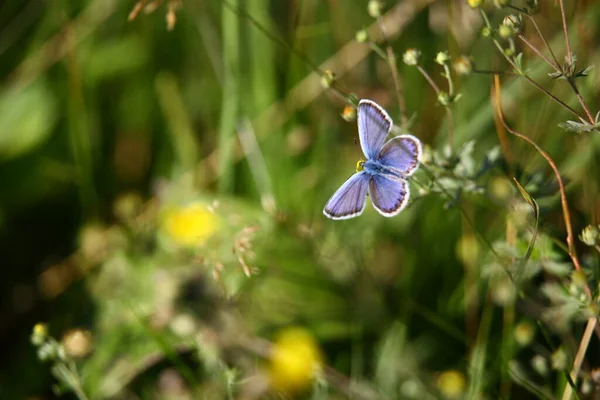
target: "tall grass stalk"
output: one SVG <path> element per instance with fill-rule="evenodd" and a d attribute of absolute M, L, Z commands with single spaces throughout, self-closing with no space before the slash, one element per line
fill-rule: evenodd
<path fill-rule="evenodd" d="M 222 17 L 223 63 L 224 72 L 223 77 L 222 103 L 218 139 L 218 145 L 219 153 L 218 162 L 219 180 L 217 186 L 220 193 L 229 193 L 233 191 L 234 183 L 235 143 L 235 132 L 239 118 L 240 100 L 240 32 L 238 15 L 227 5 L 223 2 L 221 19 Z M 229 0 L 233 6 L 239 8 L 240 0 Z"/>

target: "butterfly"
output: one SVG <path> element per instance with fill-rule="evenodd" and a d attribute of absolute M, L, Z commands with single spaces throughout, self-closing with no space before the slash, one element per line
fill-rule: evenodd
<path fill-rule="evenodd" d="M 397 136 L 384 143 L 393 126 L 392 120 L 385 110 L 375 102 L 367 99 L 361 99 L 358 106 L 357 117 L 360 144 L 366 160 L 359 160 L 356 167 L 356 173 L 349 178 L 333 195 L 326 204 L 323 210 L 324 215 L 335 220 L 352 218 L 362 214 L 366 203 L 367 192 L 375 209 L 384 216 L 389 217 L 397 215 L 407 205 L 410 193 L 407 178 L 413 174 L 419 166 L 422 153 L 422 147 L 419 139 L 411 135 L 403 135 Z"/>

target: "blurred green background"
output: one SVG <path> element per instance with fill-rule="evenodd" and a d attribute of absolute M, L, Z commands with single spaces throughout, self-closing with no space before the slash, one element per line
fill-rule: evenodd
<path fill-rule="evenodd" d="M 536 396 L 516 384 L 507 363 L 522 363 L 531 383 L 557 395 L 566 379 L 561 371 L 544 375 L 531 370 L 530 358 L 539 353 L 548 360 L 560 343 L 573 355 L 583 324 L 575 325 L 569 335 L 536 336 L 540 344 L 518 347 L 512 331 L 521 322 L 541 319 L 535 304 L 515 300 L 514 288 L 481 272 L 494 260 L 489 243 L 506 242 L 524 254 L 535 222 L 511 180 L 514 175 L 541 204 L 540 232 L 546 245 L 533 254 L 530 262 L 545 271 L 545 262 L 569 263 L 563 248 L 565 234 L 555 180 L 545 161 L 527 144 L 510 137 L 508 157 L 497 137 L 507 134 L 494 117 L 491 105 L 492 76 L 487 72 L 453 77 L 461 98 L 453 106 L 453 150 L 447 149 L 449 122 L 433 91 L 415 68 L 402 63 L 402 53 L 410 47 L 422 50 L 422 66 L 443 89 L 447 87 L 442 68 L 433 61 L 437 52 L 447 50 L 452 58 L 471 54 L 478 70 L 501 71 L 509 69 L 490 41 L 480 38 L 481 16 L 462 1 L 388 0 L 379 23 L 368 14 L 366 0 L 321 1 L 217 0 L 147 1 L 135 16 L 136 0 L 7 0 L 0 3 L 0 335 L 0 399 L 53 398 L 54 377 L 29 340 L 35 323 L 46 322 L 50 333 L 66 346 L 65 331 L 85 332 L 82 356 L 73 353 L 88 398 L 228 398 L 233 381 L 237 398 L 251 398 L 253 374 L 261 375 L 261 363 L 252 351 L 231 350 L 228 343 L 247 337 L 272 339 L 285 327 L 303 326 L 318 343 L 328 364 L 360 386 L 364 384 L 383 398 L 433 398 L 448 397 L 527 398 Z M 339 89 L 380 103 L 397 122 L 400 116 L 391 69 L 368 45 L 353 39 L 364 28 L 382 49 L 395 52 L 412 132 L 426 145 L 427 167 L 411 184 L 413 202 L 399 217 L 384 219 L 369 206 L 361 217 L 346 221 L 328 221 L 321 212 L 326 200 L 353 171 L 358 158 L 356 124 L 340 117 L 346 99 L 321 85 L 321 71 L 332 69 Z M 598 134 L 576 135 L 556 126 L 573 116 L 521 79 L 502 75 L 504 111 L 510 124 L 536 141 L 554 157 L 566 181 L 575 233 L 599 219 Z M 594 1 L 579 1 L 567 6 L 572 42 L 582 68 L 597 63 L 600 8 Z M 549 78 L 550 69 L 527 48 L 523 58 L 529 74 L 575 109 L 579 106 L 566 82 Z M 561 59 L 565 52 L 558 5 L 545 1 L 536 21 Z M 578 85 L 591 110 L 597 110 L 600 81 L 594 72 Z M 315 398 L 343 398 L 344 381 L 312 391 Z M 597 279 L 598 253 L 580 249 L 592 280 Z M 536 289 L 545 278 L 532 272 L 531 303 L 543 302 Z M 499 10 L 489 3 L 487 9 L 496 25 L 512 10 Z M 197 338 L 196 331 L 218 336 L 214 344 Z M 524 36 L 543 46 L 530 26 Z M 443 375 L 460 389 L 453 396 Z M 442 194 L 432 182 L 440 182 L 446 190 Z"/>

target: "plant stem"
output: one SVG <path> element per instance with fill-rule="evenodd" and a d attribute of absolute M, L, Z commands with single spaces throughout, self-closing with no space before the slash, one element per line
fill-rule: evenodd
<path fill-rule="evenodd" d="M 440 93 L 440 89 L 427 72 L 419 65 L 416 66 L 418 70 L 427 81 L 429 84 L 434 90 L 436 94 L 439 94 Z"/>
<path fill-rule="evenodd" d="M 396 56 L 391 45 L 389 43 L 386 47 L 387 61 L 389 65 L 391 72 L 394 85 L 399 107 L 400 114 L 401 126 L 403 129 L 407 129 L 408 119 L 406 113 L 406 105 L 403 93 L 402 92 L 402 87 L 398 73 L 397 65 Z M 387 41 L 387 36 L 383 22 L 380 16 L 377 20 L 378 26 L 383 38 Z"/>
<path fill-rule="evenodd" d="M 550 60 L 536 47 L 525 38 L 524 35 L 520 34 L 518 36 L 521 41 L 522 41 L 547 63 L 549 65 L 557 72 L 561 73 L 563 72 L 561 68 Z"/>
<path fill-rule="evenodd" d="M 532 84 L 541 91 L 547 95 L 559 104 L 579 118 L 581 122 L 586 122 L 585 118 L 584 118 L 572 108 L 552 94 L 531 78 L 522 71 L 515 63 L 512 59 L 505 54 L 504 50 L 496 38 L 492 38 L 493 42 L 499 51 L 507 61 L 515 70 L 516 74 L 525 78 L 528 82 Z M 485 23 L 488 28 L 492 29 L 491 24 L 487 15 L 484 11 L 480 9 L 480 12 Z"/>
<path fill-rule="evenodd" d="M 220 176 L 217 189 L 222 193 L 232 192 L 233 188 L 234 171 L 235 133 L 239 115 L 240 73 L 239 21 L 238 16 L 231 8 L 239 8 L 239 0 L 232 0 L 233 7 L 223 1 L 222 18 L 223 54 L 224 80 L 223 81 L 222 102 L 218 142 L 219 154 L 218 172 Z"/>
<path fill-rule="evenodd" d="M 525 14 L 530 20 L 534 26 L 540 38 L 550 53 L 554 61 L 554 65 L 560 66 L 560 63 L 557 58 L 549 44 L 546 40 L 535 20 L 531 15 L 527 14 Z"/>
<path fill-rule="evenodd" d="M 454 95 L 454 88 L 450 70 L 448 65 L 446 64 L 443 65 L 447 81 L 448 81 L 448 85 L 449 95 L 452 96 Z"/>
<path fill-rule="evenodd" d="M 565 37 L 565 41 L 567 54 L 569 65 L 573 65 L 573 56 L 571 50 L 570 41 L 568 33 L 568 29 L 566 19 L 566 17 L 563 0 L 559 0 L 559 3 L 561 12 L 562 24 L 564 32 Z"/>
<path fill-rule="evenodd" d="M 449 142 L 451 149 L 453 144 L 453 133 L 454 127 L 452 113 L 449 106 L 443 106 L 445 107 L 448 120 L 449 128 L 448 127 L 449 133 Z M 438 96 L 441 91 L 437 85 L 430 76 L 420 65 L 416 65 L 418 70 L 427 81 L 433 89 Z"/>
<path fill-rule="evenodd" d="M 529 82 L 556 102 L 562 106 L 576 116 L 580 121 L 585 123 L 586 121 L 578 112 L 551 93 L 546 89 L 527 75 L 523 74 L 522 76 Z"/>
<path fill-rule="evenodd" d="M 584 110 L 591 124 L 595 124 L 595 120 L 587 106 L 583 98 L 576 85 L 575 81 L 572 77 L 568 77 L 567 80 L 569 84 L 575 93 L 577 97 L 580 104 Z"/>
<path fill-rule="evenodd" d="M 593 332 L 597 325 L 597 318 L 590 318 L 588 321 L 577 352 L 570 375 L 572 381 L 576 383 L 577 379 L 581 366 L 589 345 Z M 573 390 L 570 384 L 567 383 L 563 393 L 562 400 L 570 400 Z"/>

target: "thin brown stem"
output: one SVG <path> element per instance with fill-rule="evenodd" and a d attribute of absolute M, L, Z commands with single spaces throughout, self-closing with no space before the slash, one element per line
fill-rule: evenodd
<path fill-rule="evenodd" d="M 507 61 L 515 70 L 515 72 L 523 77 L 541 91 L 551 98 L 556 102 L 572 113 L 579 118 L 581 122 L 586 122 L 585 118 L 584 118 L 572 108 L 552 94 L 531 78 L 523 72 L 511 58 L 512 57 L 507 56 L 498 40 L 494 39 L 493 38 L 493 42 L 499 51 Z M 481 8 L 480 10 L 481 14 L 487 27 L 492 29 L 491 23 L 490 23 L 486 13 Z"/>
<path fill-rule="evenodd" d="M 567 80 L 569 84 L 575 93 L 580 104 L 584 110 L 588 118 L 590 123 L 593 124 L 596 122 L 585 102 L 583 98 L 576 85 L 576 84 L 575 80 L 571 77 L 570 76 Z"/>
<path fill-rule="evenodd" d="M 400 113 L 401 127 L 406 129 L 408 124 L 408 120 L 406 110 L 406 105 L 402 90 L 402 87 L 400 83 L 400 79 L 398 74 L 395 55 L 391 46 L 387 46 L 386 50 L 388 55 L 388 59 L 397 96 Z"/>
<path fill-rule="evenodd" d="M 571 51 L 570 38 L 569 40 L 568 30 L 565 11 L 564 4 L 563 0 L 559 0 L 559 3 L 561 12 L 562 24 L 564 32 L 567 55 L 569 65 L 573 65 L 573 56 Z"/>
<path fill-rule="evenodd" d="M 440 89 L 427 72 L 419 65 L 416 66 L 418 70 L 422 75 L 428 82 L 430 86 L 434 89 L 435 93 L 438 94 L 440 93 Z"/>
<path fill-rule="evenodd" d="M 532 145 L 543 158 L 547 161 L 554 173 L 559 186 L 560 197 L 564 221 L 567 232 L 566 242 L 567 242 L 569 256 L 577 270 L 581 271 L 581 265 L 576 252 L 569 208 L 567 200 L 565 187 L 559 171 L 553 159 L 536 143 L 534 141 L 509 127 L 507 123 L 505 122 L 501 108 L 500 89 L 500 81 L 498 75 L 494 77 L 495 84 L 496 104 L 498 116 L 502 124 L 508 132 Z M 591 290 L 586 285 L 586 291 L 591 298 Z"/>
<path fill-rule="evenodd" d="M 450 107 L 447 106 L 445 107 L 448 120 L 448 131 L 449 139 L 448 137 L 450 148 L 451 149 L 453 149 L 453 139 L 454 127 L 452 115 L 452 111 L 451 111 Z"/>
<path fill-rule="evenodd" d="M 394 85 L 398 103 L 400 113 L 401 127 L 406 130 L 408 124 L 408 120 L 406 112 L 406 105 L 402 90 L 400 79 L 397 68 L 396 57 L 394 52 L 392 46 L 388 43 L 386 47 L 387 61 L 389 65 Z M 387 39 L 388 40 L 384 25 L 381 21 L 383 20 L 379 17 L 377 21 L 379 29 L 383 38 L 387 43 Z"/>
<path fill-rule="evenodd" d="M 549 65 L 557 72 L 562 73 L 562 70 L 559 65 L 558 65 L 554 63 L 550 60 L 536 47 L 523 36 L 525 35 L 519 34 L 518 36 L 521 41 L 522 41 L 530 48 L 539 56 Z"/>
<path fill-rule="evenodd" d="M 551 93 L 531 78 L 528 76 L 523 74 L 522 76 L 529 82 L 556 102 L 572 113 L 574 115 L 582 122 L 586 122 L 585 118 L 581 116 L 578 112 Z"/>
<path fill-rule="evenodd" d="M 530 20 L 534 26 L 540 38 L 550 53 L 554 61 L 554 64 L 560 66 L 560 63 L 557 58 L 555 54 L 549 44 L 546 40 L 535 20 L 531 15 L 527 14 L 525 14 Z"/>
<path fill-rule="evenodd" d="M 485 74 L 496 75 L 512 75 L 510 76 L 518 75 L 515 72 L 511 71 L 503 71 L 485 70 L 481 70 L 473 68 L 472 72 L 475 73 Z"/>
<path fill-rule="evenodd" d="M 580 342 L 579 347 L 574 360 L 570 375 L 572 382 L 576 383 L 577 379 L 581 366 L 589 345 L 593 332 L 596 327 L 598 322 L 596 318 L 590 318 L 587 323 L 586 327 Z M 572 389 L 571 385 L 567 382 L 563 393 L 562 400 L 570 400 L 572 395 Z"/>

